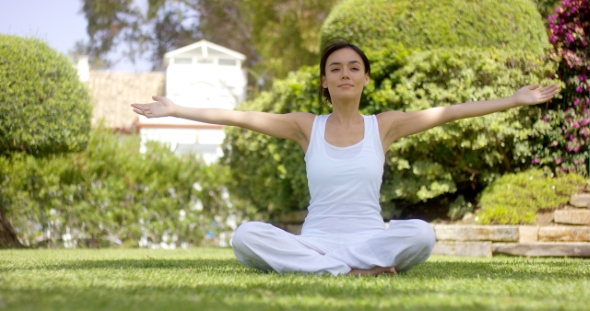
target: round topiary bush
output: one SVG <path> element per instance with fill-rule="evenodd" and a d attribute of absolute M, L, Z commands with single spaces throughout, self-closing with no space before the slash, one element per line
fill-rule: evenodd
<path fill-rule="evenodd" d="M 400 44 L 409 49 L 452 48 L 487 48 L 491 47 L 521 50 L 541 53 L 549 44 L 542 18 L 530 0 L 515 0 L 511 1 L 497 0 L 344 0 L 334 8 L 322 26 L 321 40 L 323 45 L 327 40 L 338 37 L 347 39 L 366 50 L 378 50 L 390 44 L 396 45 Z"/>
<path fill-rule="evenodd" d="M 86 146 L 89 138 L 91 111 L 90 99 L 86 88 L 79 79 L 77 72 L 69 59 L 40 40 L 0 34 L 0 154 L 6 154 L 15 151 L 20 151 L 39 156 L 48 154 L 83 150 Z"/>

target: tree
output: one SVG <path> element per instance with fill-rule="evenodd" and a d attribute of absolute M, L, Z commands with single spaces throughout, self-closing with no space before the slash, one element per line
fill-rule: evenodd
<path fill-rule="evenodd" d="M 28 39 L 5 35 L 0 35 L 0 157 L 6 159 L 17 153 L 24 153 L 39 157 L 43 157 L 53 154 L 84 150 L 89 140 L 91 108 L 88 92 L 79 79 L 78 75 L 71 62 L 67 57 L 52 49 L 45 43 L 37 39 Z M 11 204 L 4 194 L 5 187 L 0 187 L 0 247 L 5 246 L 21 246 L 5 213 Z M 0 170 L 0 186 L 7 180 L 5 174 Z"/>
<path fill-rule="evenodd" d="M 247 66 L 255 78 L 254 82 L 260 78 L 266 82 L 271 82 L 273 78 L 284 78 L 288 72 L 296 69 L 303 65 L 310 65 L 317 59 L 319 52 L 319 28 L 337 0 L 298 0 L 266 1 L 244 0 L 150 0 L 148 8 L 143 11 L 133 0 L 84 0 L 83 11 L 88 21 L 87 31 L 90 38 L 89 42 L 77 44 L 76 53 L 88 54 L 92 63 L 104 67 L 111 66 L 112 62 L 105 61 L 109 53 L 124 46 L 123 56 L 132 60 L 142 55 L 148 54 L 154 68 L 160 68 L 163 56 L 167 51 L 187 45 L 201 39 L 205 39 L 245 54 L 248 60 Z"/>

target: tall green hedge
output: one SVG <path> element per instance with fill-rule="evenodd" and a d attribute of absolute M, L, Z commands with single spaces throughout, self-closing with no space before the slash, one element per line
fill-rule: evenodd
<path fill-rule="evenodd" d="M 0 154 L 6 154 L 13 151 L 19 151 L 42 156 L 54 153 L 84 150 L 88 142 L 92 109 L 88 92 L 78 76 L 70 60 L 65 56 L 54 50 L 41 40 L 0 34 Z"/>
<path fill-rule="evenodd" d="M 500 0 L 344 0 L 332 10 L 322 27 L 321 42 L 337 37 L 347 38 L 365 50 L 379 50 L 389 43 L 400 44 L 409 49 L 456 48 L 468 47 L 485 48 L 493 47 L 542 53 L 549 45 L 544 24 L 538 11 L 530 0 L 514 0 L 510 1 Z"/>
<path fill-rule="evenodd" d="M 540 107 L 527 107 L 494 114 L 479 118 L 462 120 L 402 139 L 393 144 L 388 153 L 381 196 L 382 204 L 398 200 L 416 202 L 428 200 L 444 194 L 467 192 L 482 188 L 503 172 L 517 170 L 530 166 L 530 139 L 539 135 L 546 129 L 543 122 L 537 122 Z M 412 111 L 464 102 L 509 96 L 522 85 L 535 82 L 550 83 L 542 79 L 555 69 L 552 64 L 542 62 L 534 54 L 508 52 L 500 50 L 442 49 L 411 54 L 401 47 L 391 47 L 387 50 L 368 52 L 373 64 L 372 80 L 365 89 L 361 101 L 361 113 L 369 115 L 388 110 Z M 233 193 L 252 200 L 259 208 L 271 212 L 305 208 L 309 201 L 302 150 L 295 142 L 278 139 L 237 128 L 228 128 L 225 144 L 225 161 L 231 167 L 233 179 L 237 185 Z M 329 113 L 331 107 L 321 104 L 317 96 L 319 74 L 317 69 L 306 67 L 275 83 L 272 90 L 249 102 L 243 104 L 239 109 L 283 113 L 303 111 L 319 114 Z"/>

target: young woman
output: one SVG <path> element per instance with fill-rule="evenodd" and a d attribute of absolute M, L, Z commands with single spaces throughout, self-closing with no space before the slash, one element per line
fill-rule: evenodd
<path fill-rule="evenodd" d="M 332 114 L 317 116 L 307 113 L 276 114 L 252 111 L 248 112 L 209 108 L 203 109 L 178 106 L 165 97 L 154 96 L 154 103 L 131 105 L 136 113 L 150 118 L 170 116 L 223 125 L 237 126 L 272 136 L 297 141 L 304 151 L 311 200 L 301 235 L 294 235 L 263 222 L 249 222 L 238 227 L 232 240 L 232 246 L 237 259 L 245 265 L 262 270 L 273 270 L 280 273 L 291 272 L 345 274 L 394 274 L 426 261 L 430 255 L 435 242 L 434 231 L 428 223 L 420 220 L 391 220 L 387 229 L 380 214 L 379 195 L 383 171 L 384 155 L 390 145 L 399 138 L 421 132 L 455 120 L 479 116 L 519 106 L 539 104 L 551 100 L 558 91 L 554 84 L 540 89 L 538 85 L 525 86 L 510 97 L 434 108 L 408 113 L 396 111 L 389 111 L 366 117 L 358 113 L 362 90 L 370 81 L 370 64 L 364 53 L 356 46 L 346 42 L 338 42 L 327 46 L 323 51 L 320 65 L 321 87 L 320 92 L 333 107 Z"/>

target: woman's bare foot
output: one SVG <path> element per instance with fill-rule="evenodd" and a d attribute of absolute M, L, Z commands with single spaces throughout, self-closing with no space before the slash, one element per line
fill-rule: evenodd
<path fill-rule="evenodd" d="M 370 275 L 375 276 L 383 274 L 397 274 L 397 273 L 394 267 L 382 267 L 376 266 L 376 267 L 369 269 L 353 269 L 347 274 L 352 275 L 361 276 L 366 275 Z"/>

